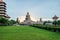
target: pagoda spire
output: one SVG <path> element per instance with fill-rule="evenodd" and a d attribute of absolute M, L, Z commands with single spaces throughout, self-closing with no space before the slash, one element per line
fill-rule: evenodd
<path fill-rule="evenodd" d="M 0 0 L 0 16 L 2 16 L 2 17 L 7 19 L 11 18 L 7 15 L 6 10 L 6 3 L 2 1 L 4 0 Z"/>
<path fill-rule="evenodd" d="M 0 0 L 0 2 L 3 2 L 3 0 Z"/>

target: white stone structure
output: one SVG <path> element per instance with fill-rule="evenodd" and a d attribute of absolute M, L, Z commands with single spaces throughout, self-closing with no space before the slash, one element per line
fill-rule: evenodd
<path fill-rule="evenodd" d="M 43 22 L 42 23 L 42 18 L 40 18 L 40 21 L 35 21 L 31 20 L 31 18 L 29 14 L 29 13 L 28 11 L 25 19 L 23 22 L 19 22 L 20 21 L 18 17 L 18 21 L 20 24 L 24 24 L 28 25 L 35 24 L 42 24 Z"/>

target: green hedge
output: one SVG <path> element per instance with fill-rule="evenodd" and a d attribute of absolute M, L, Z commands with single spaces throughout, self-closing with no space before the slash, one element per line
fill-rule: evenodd
<path fill-rule="evenodd" d="M 54 26 L 56 25 L 30 25 L 33 27 L 39 28 L 51 31 L 56 32 L 60 32 L 60 26 L 58 25 Z"/>

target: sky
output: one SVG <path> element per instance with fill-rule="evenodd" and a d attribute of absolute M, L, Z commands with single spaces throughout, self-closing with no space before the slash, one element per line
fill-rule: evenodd
<path fill-rule="evenodd" d="M 25 16 L 27 13 L 28 11 L 32 17 L 41 18 L 51 19 L 54 15 L 58 15 L 56 16 L 60 17 L 60 0 L 4 0 L 5 3 L 6 1 L 7 7 L 7 13 L 11 18 L 12 19 L 16 19 L 18 17 Z"/>

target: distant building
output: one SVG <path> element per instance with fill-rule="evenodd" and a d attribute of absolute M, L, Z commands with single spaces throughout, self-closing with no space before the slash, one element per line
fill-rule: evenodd
<path fill-rule="evenodd" d="M 53 22 L 51 21 L 45 21 L 45 25 L 53 25 Z"/>
<path fill-rule="evenodd" d="M 26 17 L 24 21 L 20 23 L 19 21 L 20 21 L 18 17 L 18 22 L 21 24 L 29 25 L 34 24 L 42 24 L 42 18 L 40 18 L 40 21 L 36 22 L 32 20 L 31 19 L 29 12 L 28 11 Z"/>
<path fill-rule="evenodd" d="M 56 14 L 52 19 L 55 21 L 60 17 L 57 17 Z"/>
<path fill-rule="evenodd" d="M 2 1 L 4 0 L 0 0 L 0 17 L 2 17 L 7 19 L 11 18 L 6 14 L 6 3 Z"/>
<path fill-rule="evenodd" d="M 29 13 L 28 11 L 25 19 L 21 24 L 25 24 L 28 25 L 33 24 L 34 20 L 33 22 L 30 17 Z"/>
<path fill-rule="evenodd" d="M 40 18 L 40 20 L 35 23 L 37 24 L 43 24 L 42 18 Z"/>

